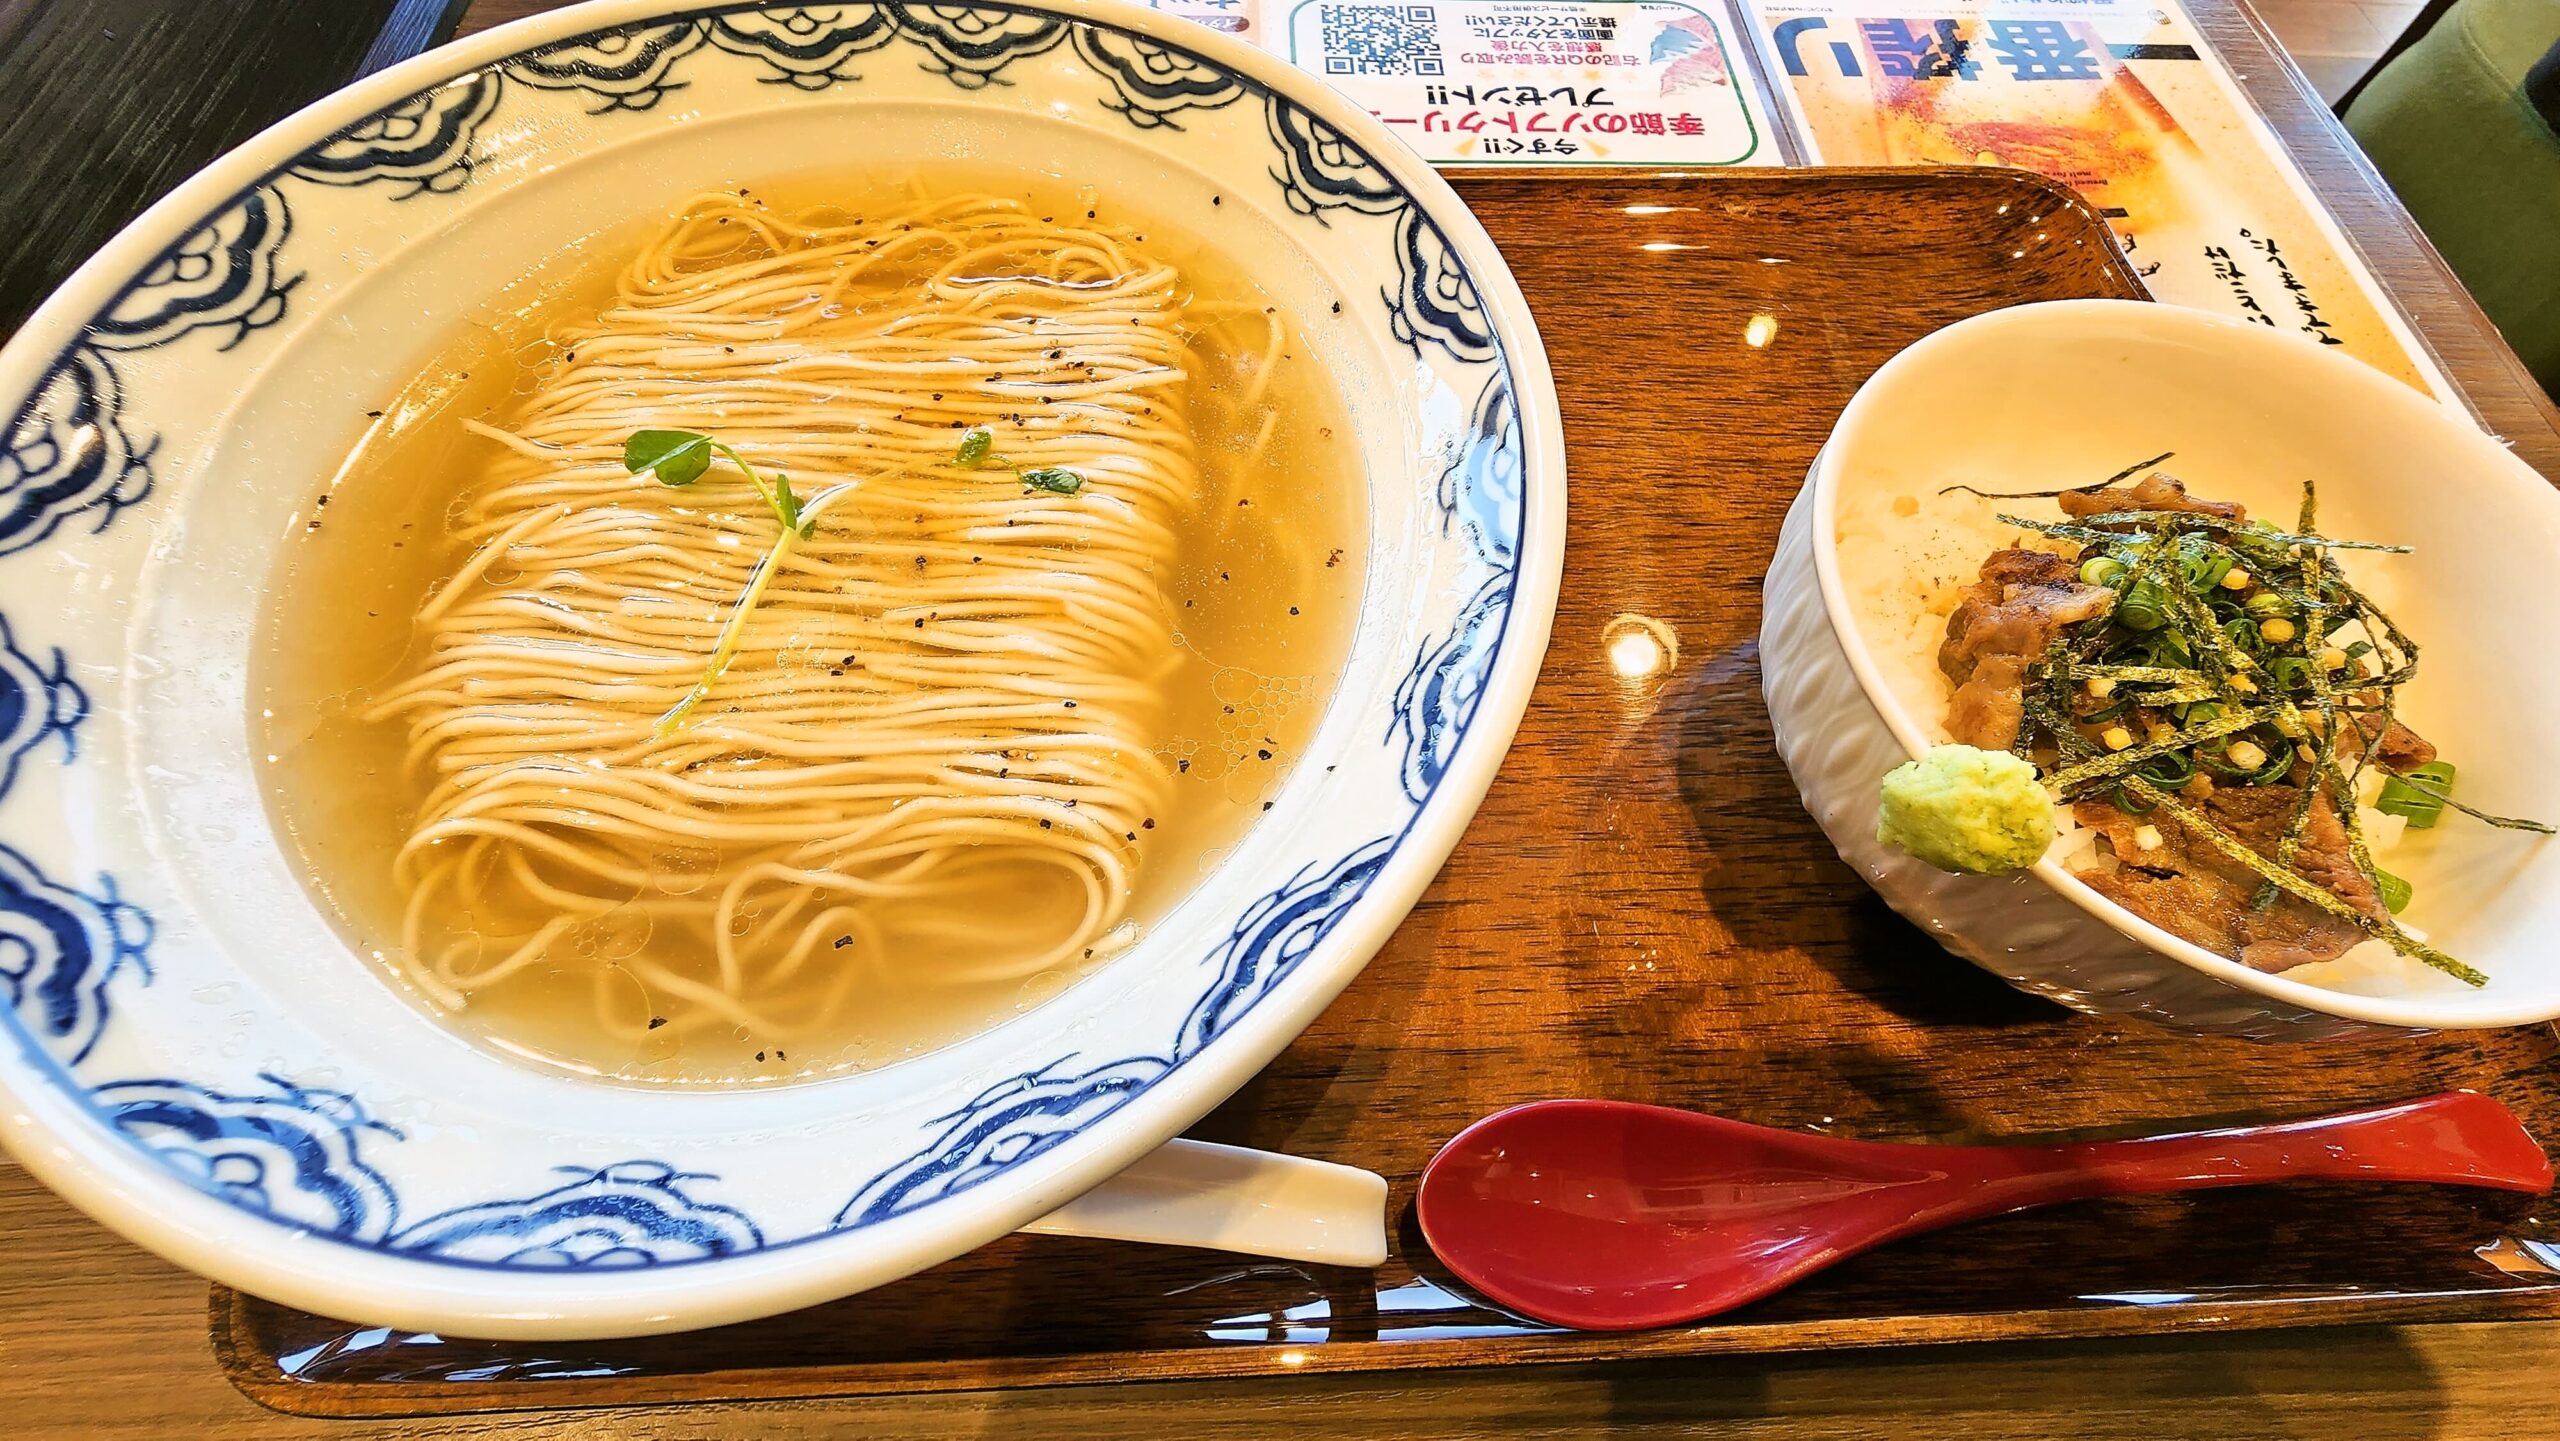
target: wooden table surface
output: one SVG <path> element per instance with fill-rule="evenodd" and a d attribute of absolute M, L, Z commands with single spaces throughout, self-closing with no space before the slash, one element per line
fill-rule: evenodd
<path fill-rule="evenodd" d="M 16 1435 L 100 1437 L 984 1437 L 1119 1437 L 1148 1431 L 1194 1438 L 1296 1433 L 1343 1436 L 1662 1437 L 1707 1434 L 1740 1437 L 2226 1437 L 2560 1437 L 2560 1389 L 2536 1382 L 2560 1365 L 2560 1322 L 2370 1328 L 1877 1351 L 1815 1357 L 1629 1363 L 1612 1366 L 1130 1385 L 845 1401 L 500 1415 L 411 1422 L 352 1423 L 288 1419 L 255 1407 L 221 1378 L 208 1347 L 205 1283 L 99 1229 L 0 1159 L 0 1412 Z M 2256 19 L 2237 0 L 2185 2 L 2484 421 L 2545 473 L 2560 479 L 2560 421 Z M 552 7 L 543 0 L 478 0 L 463 22 L 467 32 Z"/>

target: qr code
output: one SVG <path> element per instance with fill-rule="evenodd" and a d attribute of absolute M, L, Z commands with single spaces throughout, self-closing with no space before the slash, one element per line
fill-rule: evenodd
<path fill-rule="evenodd" d="M 1434 8 L 1428 5 L 1321 5 L 1320 10 L 1325 74 L 1332 75 L 1389 75 L 1440 76 L 1445 73 Z"/>

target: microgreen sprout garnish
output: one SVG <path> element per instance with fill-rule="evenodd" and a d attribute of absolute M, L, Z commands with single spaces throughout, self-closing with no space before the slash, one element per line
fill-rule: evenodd
<path fill-rule="evenodd" d="M 814 532 L 814 521 L 804 521 L 801 499 L 794 493 L 787 475 L 776 471 L 770 503 L 785 530 L 795 531 L 803 538 L 809 538 Z"/>
<path fill-rule="evenodd" d="M 965 431 L 955 453 L 953 464 L 963 469 L 974 469 L 989 463 L 1003 464 L 1002 458 L 992 456 L 993 432 L 988 426 L 972 426 Z"/>
<path fill-rule="evenodd" d="M 962 435 L 951 464 L 960 469 L 1006 468 L 1013 471 L 1017 480 L 1027 489 L 1071 496 L 1080 493 L 1086 479 L 1080 472 L 1062 467 L 1023 468 L 994 451 L 994 433 L 990 427 L 981 425 L 968 428 Z"/>
<path fill-rule="evenodd" d="M 743 592 L 731 608 L 712 653 L 695 685 L 654 724 L 652 737 L 663 740 L 680 727 L 711 692 L 734 659 L 742 640 L 745 623 L 796 541 L 813 538 L 819 513 L 852 485 L 840 484 L 805 499 L 795 492 L 787 475 L 776 470 L 770 484 L 733 448 L 707 435 L 691 431 L 650 429 L 635 432 L 625 440 L 625 469 L 634 475 L 651 474 L 663 485 L 679 488 L 692 486 L 704 477 L 716 456 L 730 461 L 775 515 L 781 531 L 751 572 Z"/>
<path fill-rule="evenodd" d="M 2106 612 L 2063 628 L 2026 672 L 2017 752 L 2042 762 L 2046 783 L 2067 803 L 2102 802 L 2129 816 L 2159 815 L 2158 827 L 2257 876 L 2254 911 L 2287 897 L 2386 941 L 2396 950 L 2476 986 L 2482 975 L 2405 931 L 2394 918 L 2410 899 L 2409 884 L 2374 865 L 2357 802 L 2369 767 L 2384 774 L 2375 809 L 2424 828 L 2452 809 L 2495 826 L 2552 834 L 2546 824 L 2487 814 L 2452 798 L 2453 767 L 2424 760 L 2423 742 L 2395 723 L 2399 689 L 2416 676 L 2418 645 L 2338 567 L 2338 551 L 2405 553 L 2409 547 L 2337 539 L 2316 531 L 2316 493 L 2309 484 L 2292 530 L 2196 509 L 2123 509 L 2051 523 L 2002 514 L 1999 522 L 2078 544 L 2076 581 L 2114 593 Z M 2220 788 L 2286 786 L 2271 837 L 2245 838 L 2201 801 Z M 2382 904 L 2356 901 L 2302 854 L 2324 802 L 2343 834 L 2346 858 Z M 2129 468 L 2101 483 L 2041 495 L 2095 495 L 2158 464 L 2165 456 Z"/>
<path fill-rule="evenodd" d="M 706 473 L 715 454 L 730 461 L 771 508 L 782 525 L 806 538 L 811 532 L 809 523 L 803 521 L 801 500 L 794 494 L 787 476 L 777 471 L 770 486 L 733 448 L 705 434 L 681 430 L 641 430 L 627 437 L 624 454 L 625 468 L 632 474 L 653 473 L 662 484 L 679 488 L 694 485 Z"/>
<path fill-rule="evenodd" d="M 677 430 L 641 430 L 630 435 L 625 443 L 624 464 L 631 474 L 654 472 L 661 483 L 675 487 L 689 486 L 701 478 L 712 459 L 714 442 L 706 434 Z"/>

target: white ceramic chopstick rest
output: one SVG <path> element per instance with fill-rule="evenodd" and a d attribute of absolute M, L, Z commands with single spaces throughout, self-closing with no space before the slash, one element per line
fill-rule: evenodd
<path fill-rule="evenodd" d="M 1375 1173 L 1323 1161 L 1177 1138 L 1085 1194 L 1021 1229 L 1025 1232 L 1195 1247 L 1328 1265 L 1375 1267 L 1386 1258 L 1385 1206 L 1388 1184 Z"/>

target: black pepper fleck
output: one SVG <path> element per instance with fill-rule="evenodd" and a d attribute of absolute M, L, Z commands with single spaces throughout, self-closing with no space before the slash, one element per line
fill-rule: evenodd
<path fill-rule="evenodd" d="M 667 1024 L 666 1018 L 659 1016 L 653 1016 L 648 1019 L 647 1027 L 652 1030 L 660 1028 Z"/>

